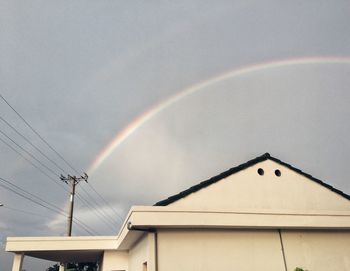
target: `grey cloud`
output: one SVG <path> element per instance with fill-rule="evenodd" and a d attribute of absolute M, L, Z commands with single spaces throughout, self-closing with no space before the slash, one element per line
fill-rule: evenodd
<path fill-rule="evenodd" d="M 241 66 L 284 58 L 333 55 L 349 56 L 350 9 L 346 2 L 312 1 L 296 1 L 288 3 L 277 1 L 223 1 L 128 2 L 112 1 L 77 1 L 68 3 L 55 1 L 5 1 L 1 2 L 0 91 L 39 132 L 80 171 L 86 170 L 99 153 L 113 137 L 135 118 L 150 108 L 186 87 Z M 254 74 L 217 84 L 170 107 L 147 123 L 127 140 L 100 168 L 89 180 L 113 207 L 124 216 L 130 205 L 152 203 L 266 151 L 311 173 L 348 193 L 350 188 L 347 182 L 349 145 L 346 139 L 349 132 L 348 120 L 348 66 L 299 67 Z M 65 218 L 57 221 L 55 215 L 0 188 L 0 201 L 10 206 L 47 215 L 48 219 L 0 210 L 1 242 L 8 235 L 59 235 L 65 232 Z M 11 179 L 18 185 L 65 209 L 68 194 L 0 142 L 0 177 Z M 34 143 L 39 145 L 70 174 L 74 173 L 39 141 L 4 104 L 0 102 L 0 114 L 12 123 Z M 99 231 L 110 234 L 111 230 L 98 223 L 98 218 L 88 207 L 77 201 L 76 215 Z M 43 269 L 48 263 L 27 259 L 25 267 L 28 271 Z M 0 253 L 1 263 L 9 270 L 11 255 Z M 75 234 L 85 234 L 81 229 L 75 228 Z M 100 202 L 100 210 L 109 210 Z M 2 123 L 0 129 L 10 132 Z M 33 151 L 31 147 L 21 141 L 28 150 Z"/>

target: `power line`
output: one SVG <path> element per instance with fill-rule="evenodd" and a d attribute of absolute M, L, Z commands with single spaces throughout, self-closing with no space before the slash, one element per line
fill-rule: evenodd
<path fill-rule="evenodd" d="M 49 219 L 51 219 L 51 217 L 36 213 L 23 210 L 6 206 L 2 206 L 2 208 L 17 212 L 25 214 L 32 216 L 34 215 L 35 216 L 41 217 Z M 79 221 L 77 225 L 87 232 L 88 233 L 92 235 L 93 235 L 93 232 L 89 231 L 83 224 L 79 224 Z M 72 221 L 75 223 L 76 225 L 76 221 Z M 81 220 L 80 223 L 82 223 Z"/>
<path fill-rule="evenodd" d="M 43 214 L 33 213 L 35 212 L 30 212 L 23 210 L 10 207 L 8 207 L 4 205 L 4 206 L 1 207 L 7 209 L 8 209 L 12 211 L 24 213 L 24 214 L 37 216 L 50 219 L 52 217 L 41 215 Z"/>
<path fill-rule="evenodd" d="M 116 226 L 115 224 L 116 222 L 112 216 L 102 208 L 100 209 L 99 209 L 95 207 L 87 200 L 80 194 L 77 194 L 77 197 L 81 200 L 87 205 L 92 208 L 94 212 L 107 222 L 109 227 L 114 231 Z M 96 193 L 109 209 L 116 214 L 118 219 L 122 222 L 123 222 L 123 220 L 116 210 L 114 210 L 108 202 L 104 199 L 102 195 L 98 193 L 98 191 L 92 186 L 90 182 L 87 182 L 88 186 Z M 83 187 L 81 187 L 83 191 L 96 206 L 100 206 L 100 205 L 90 193 Z"/>
<path fill-rule="evenodd" d="M 29 196 L 24 195 L 15 190 L 5 186 L 0 183 L 0 186 L 16 194 L 41 206 L 57 213 L 66 217 L 65 212 L 64 210 L 56 206 L 29 192 L 20 187 L 5 179 L 0 177 L 0 181 L 9 185 L 29 195 Z M 75 218 L 73 222 L 81 227 L 84 227 L 87 231 L 88 229 L 89 233 L 96 232 L 79 219 Z M 33 197 L 40 201 L 41 201 L 43 202 L 52 207 L 50 207 L 45 206 L 39 202 L 33 201 L 33 199 L 30 199 L 30 196 Z"/>
<path fill-rule="evenodd" d="M 38 205 L 62 216 L 67 217 L 67 216 L 62 209 L 54 205 L 27 191 L 15 185 L 11 182 L 3 178 L 0 178 L 0 180 L 8 184 L 23 192 L 19 192 L 12 188 L 0 183 L 0 186 L 9 191 Z M 79 219 L 75 219 L 75 224 L 76 224 L 83 228 L 90 234 L 94 235 L 96 232 L 83 222 Z M 28 194 L 30 196 L 28 196 L 24 194 Z M 35 199 L 31 198 L 33 197 L 37 199 Z"/>
<path fill-rule="evenodd" d="M 84 223 L 81 222 L 83 221 L 79 221 L 79 220 L 75 218 L 73 221 L 73 223 L 85 230 L 86 232 L 93 236 L 99 235 L 98 234 L 97 232 L 93 230 Z"/>
<path fill-rule="evenodd" d="M 78 174 L 79 174 L 77 170 L 65 159 L 64 158 L 59 152 L 55 150 L 55 148 L 51 145 L 35 130 L 24 118 L 14 107 L 12 107 L 10 103 L 0 94 L 0 98 L 10 107 L 25 124 L 44 142 L 54 153 L 64 161 L 66 165 L 67 165 L 74 171 Z"/>
<path fill-rule="evenodd" d="M 5 141 L 4 140 L 0 138 L 0 142 L 1 141 L 18 154 L 22 157 L 28 162 L 32 165 L 47 177 L 58 185 L 65 191 L 67 192 L 71 192 L 63 186 L 62 185 L 62 184 L 53 178 L 36 165 L 31 161 L 28 159 L 21 153 L 15 149 Z M 95 210 L 99 210 L 95 208 L 89 203 L 86 200 L 84 201 L 94 208 Z M 32 157 L 33 157 L 27 150 L 26 153 Z M 0 129 L 0 133 L 1 133 L 5 134 L 3 133 Z M 16 146 L 19 146 L 19 144 L 16 144 Z M 82 197 L 78 197 L 81 199 L 82 199 Z M 10 138 L 7 136 L 6 134 L 7 138 Z M 10 141 L 14 142 L 13 140 Z M 37 159 L 34 160 L 38 161 Z M 102 218 L 104 218 L 103 215 Z M 21 149 L 23 149 L 22 147 Z M 40 164 L 42 164 L 41 162 Z"/>
<path fill-rule="evenodd" d="M 49 171 L 53 174 L 59 177 L 59 175 L 53 170 L 44 164 L 32 154 L 23 147 L 20 145 L 5 133 L 1 130 L 0 131 L 1 135 L 2 134 L 14 144 L 28 155 L 36 161 L 43 167 Z"/>
<path fill-rule="evenodd" d="M 111 229 L 114 231 L 116 230 L 115 227 L 115 225 L 108 220 L 107 220 L 105 215 L 98 209 L 95 207 L 87 200 L 79 194 L 76 194 L 77 197 L 82 201 L 89 207 L 102 219 L 107 223 L 106 225 Z"/>
<path fill-rule="evenodd" d="M 44 153 L 41 149 L 36 146 L 24 135 L 13 126 L 7 121 L 2 117 L 0 115 L 0 120 L 2 121 L 9 127 L 14 131 L 29 144 L 36 150 L 44 157 L 59 169 L 63 172 L 66 173 L 64 169 L 53 160 Z"/>
<path fill-rule="evenodd" d="M 68 192 L 69 190 L 65 188 L 62 184 L 55 179 L 53 178 L 44 171 L 30 160 L 12 146 L 5 141 L 1 138 L 0 139 L 1 143 L 2 142 L 19 155 L 24 159 L 38 170 L 44 175 L 47 177 L 56 184 L 62 189 Z"/>
<path fill-rule="evenodd" d="M 50 210 L 56 213 L 61 214 L 61 212 L 56 210 L 41 203 L 15 190 L 6 186 L 5 185 L 0 183 L 0 186 L 7 190 L 12 192 L 19 196 L 28 200 L 38 205 L 40 205 L 40 206 Z"/>
<path fill-rule="evenodd" d="M 98 191 L 93 187 L 91 183 L 88 183 L 88 185 L 99 197 L 111 210 L 115 213 L 122 223 L 124 221 L 123 219 L 115 209 L 110 205 Z"/>
<path fill-rule="evenodd" d="M 53 208 L 54 208 L 60 212 L 65 212 L 62 209 L 54 205 L 39 197 L 32 193 L 31 193 L 16 185 L 12 182 L 8 180 L 4 179 L 0 177 L 0 181 L 9 185 L 10 185 L 16 189 L 20 190 L 20 191 L 25 193 L 32 197 L 36 198 L 36 199 L 45 203 Z"/>
<path fill-rule="evenodd" d="M 111 222 L 114 226 L 115 221 L 116 222 L 113 218 L 112 216 L 102 209 L 101 210 L 100 212 L 109 219 L 110 219 Z M 90 195 L 86 189 L 84 188 L 82 188 L 83 192 L 88 196 L 90 197 L 91 201 L 93 201 L 98 207 L 99 205 L 99 203 L 91 196 Z"/>
<path fill-rule="evenodd" d="M 35 130 L 33 126 L 29 124 L 29 122 L 25 120 L 25 118 L 7 101 L 0 93 L 0 97 L 16 114 L 32 131 L 37 136 L 60 158 L 64 161 L 65 164 L 69 166 L 72 170 L 79 174 L 77 169 L 62 156 L 54 147 L 50 144 Z M 122 218 L 114 208 L 109 205 L 107 201 L 103 198 L 91 184 L 89 184 L 90 187 L 98 196 L 104 203 L 107 206 L 116 214 L 119 219 L 123 222 Z M 55 173 L 45 165 L 29 154 L 34 159 L 51 172 L 57 176 L 57 174 Z M 92 198 L 93 198 L 90 194 L 86 191 L 87 194 Z M 52 162 L 54 162 L 50 159 L 47 159 Z M 45 154 L 44 157 L 48 158 Z M 39 152 L 42 154 L 41 150 Z M 57 166 L 56 162 L 54 164 Z M 97 205 L 99 204 L 95 201 Z M 27 142 L 30 140 L 26 140 Z M 12 141 L 10 138 L 9 139 Z"/>

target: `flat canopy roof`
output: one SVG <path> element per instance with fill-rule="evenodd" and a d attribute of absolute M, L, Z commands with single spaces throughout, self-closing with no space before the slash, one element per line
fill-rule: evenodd
<path fill-rule="evenodd" d="M 74 251 L 71 250 L 67 251 L 56 251 L 52 250 L 54 251 L 37 251 L 25 252 L 24 255 L 32 257 L 51 261 L 68 263 L 71 262 L 96 262 L 100 260 L 103 254 L 103 251 L 99 250 L 93 251 L 94 250 L 88 251 L 84 250 L 84 251 L 80 250 Z"/>
<path fill-rule="evenodd" d="M 65 262 L 98 261 L 101 257 L 104 250 L 116 249 L 118 236 L 85 236 L 83 237 L 8 237 L 6 249 L 8 251 L 20 253 L 37 258 L 54 261 Z"/>

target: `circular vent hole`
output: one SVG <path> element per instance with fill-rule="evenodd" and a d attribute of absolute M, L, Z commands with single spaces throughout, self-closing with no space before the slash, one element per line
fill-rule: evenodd
<path fill-rule="evenodd" d="M 282 176 L 281 175 L 281 171 L 278 169 L 275 170 L 275 175 L 278 177 Z"/>
<path fill-rule="evenodd" d="M 257 171 L 260 176 L 263 176 L 264 174 L 264 170 L 261 168 L 260 167 Z"/>

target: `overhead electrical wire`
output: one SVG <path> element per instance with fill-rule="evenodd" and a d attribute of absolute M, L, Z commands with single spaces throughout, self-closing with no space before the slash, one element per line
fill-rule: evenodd
<path fill-rule="evenodd" d="M 110 205 L 98 191 L 93 187 L 91 183 L 88 183 L 88 185 L 99 197 L 105 204 L 107 206 L 117 215 L 118 219 L 122 222 L 124 221 L 120 214 Z"/>
<path fill-rule="evenodd" d="M 13 189 L 8 187 L 5 185 L 0 183 L 0 186 L 7 190 L 12 192 L 19 196 L 28 200 L 38 205 L 40 205 L 40 206 L 50 210 L 59 214 L 61 214 L 60 212 L 39 202 Z"/>
<path fill-rule="evenodd" d="M 93 210 L 97 214 L 106 222 L 113 227 L 113 230 L 115 230 L 115 221 L 112 220 L 107 213 L 106 214 L 102 208 L 101 210 L 99 209 L 94 207 L 94 205 L 92 204 L 87 200 L 83 197 L 82 196 L 80 192 L 80 195 L 77 195 L 81 200 Z M 85 187 L 81 186 L 80 189 L 86 193 Z M 95 200 L 94 202 L 98 207 L 98 204 Z"/>
<path fill-rule="evenodd" d="M 82 224 L 81 221 L 79 223 L 77 219 L 76 219 L 77 218 L 73 219 L 73 223 L 77 225 L 78 226 L 83 229 L 92 236 L 94 236 L 99 235 L 94 231 L 89 230 L 89 228 L 85 225 L 87 224 Z"/>
<path fill-rule="evenodd" d="M 51 219 L 51 217 L 36 213 L 23 210 L 6 206 L 4 206 L 6 205 L 2 206 L 2 208 L 10 210 L 16 212 L 22 213 L 27 215 L 32 216 L 34 215 L 35 216 L 41 217 L 49 219 Z M 92 235 L 92 232 L 87 229 L 87 228 L 82 225 L 77 224 L 79 227 L 91 235 Z M 74 221 L 73 221 L 74 223 L 76 222 Z"/>
<path fill-rule="evenodd" d="M 10 107 L 25 124 L 41 139 L 54 153 L 64 161 L 66 165 L 67 165 L 78 174 L 79 174 L 77 170 L 65 159 L 64 158 L 56 149 L 52 146 L 36 131 L 24 118 L 14 107 L 12 107 L 10 103 L 0 94 L 0 98 Z"/>
<path fill-rule="evenodd" d="M 14 151 L 21 156 L 28 162 L 31 164 L 42 173 L 56 184 L 62 189 L 67 192 L 71 192 L 69 190 L 65 188 L 62 184 L 50 176 L 44 171 L 36 165 L 31 161 L 25 157 L 22 153 L 18 152 L 19 151 L 15 149 L 5 141 L 1 138 L 0 137 L 0 141 L 1 141 Z M 84 223 L 75 218 L 75 220 L 80 221 L 77 223 L 85 224 L 85 228 L 88 228 L 88 226 Z M 30 192 L 24 191 L 27 193 L 32 195 Z M 60 209 L 60 212 L 64 212 L 64 210 Z M 0 178 L 0 180 L 6 181 L 4 179 Z M 50 203 L 45 201 L 47 204 L 51 205 Z M 12 192 L 18 194 L 14 191 L 13 191 L 10 189 Z M 5 188 L 3 185 L 1 186 L 4 188 Z M 20 189 L 18 186 L 16 187 Z M 13 186 L 15 186 L 14 183 Z M 29 200 L 28 197 L 27 199 Z M 1 130 L 0 132 L 1 134 Z M 22 188 L 21 190 L 23 190 Z"/>
<path fill-rule="evenodd" d="M 80 196 L 82 195 L 76 195 L 79 199 L 85 205 L 89 208 L 89 211 L 93 212 L 106 223 L 103 224 L 113 231 L 117 230 L 116 229 L 116 226 L 108 220 L 107 219 L 104 215 L 100 213 L 99 209 L 95 207 L 91 204 L 85 199 Z"/>
<path fill-rule="evenodd" d="M 31 164 L 47 177 L 54 182 L 62 189 L 67 192 L 70 193 L 70 192 L 62 183 L 58 181 L 53 178 L 27 158 L 21 153 L 17 150 L 15 149 L 5 141 L 1 138 L 0 137 L 0 141 L 1 141 L 14 151 L 21 156 L 28 162 Z M 87 204 L 91 207 L 94 208 L 89 202 L 77 194 L 77 197 L 84 201 Z M 95 208 L 95 210 L 99 210 L 97 209 Z M 14 141 L 12 140 L 11 140 L 12 142 Z M 110 223 L 108 220 L 107 221 Z M 1 134 L 1 130 L 0 132 Z M 18 145 L 17 143 L 16 145 Z M 61 211 L 63 211 L 62 209 Z M 102 217 L 103 219 L 103 216 Z"/>
<path fill-rule="evenodd" d="M 36 213 L 23 210 L 15 208 L 10 207 L 3 205 L 1 208 L 7 209 L 12 211 L 26 214 L 32 216 L 37 216 L 49 219 L 51 219 L 51 217 Z M 83 224 L 80 225 L 78 221 L 77 227 L 78 226 L 85 231 L 91 235 L 93 235 L 93 232 L 89 231 Z M 74 221 L 72 222 L 76 224 L 76 221 Z M 82 223 L 81 220 L 80 223 Z"/>
<path fill-rule="evenodd" d="M 41 201 L 55 209 L 59 212 L 63 212 L 65 211 L 60 208 L 41 198 L 32 193 L 27 191 L 10 181 L 0 177 L 0 182 L 6 183 L 6 184 L 11 186 L 15 188 L 16 189 L 21 190 L 19 191 L 23 192 L 31 197 L 35 198 L 40 201 Z"/>
<path fill-rule="evenodd" d="M 34 203 L 35 204 L 47 209 L 58 214 L 67 218 L 67 216 L 64 211 L 60 208 L 50 203 L 36 195 L 14 184 L 10 181 L 0 177 L 0 182 L 1 180 L 0 186 L 5 189 L 13 193 Z M 73 223 L 75 219 L 75 223 L 81 227 L 86 228 L 85 230 L 88 230 L 90 234 L 95 234 L 96 232 L 80 220 L 75 218 L 73 221 Z"/>
<path fill-rule="evenodd" d="M 2 142 L 19 155 L 29 163 L 52 181 L 62 189 L 67 192 L 69 192 L 69 190 L 64 187 L 62 183 L 53 178 L 49 175 L 43 170 L 26 157 L 12 146 L 5 141 L 0 137 L 0 141 Z"/>
<path fill-rule="evenodd" d="M 25 119 L 0 93 L 0 98 L 4 101 L 29 128 L 32 132 L 50 148 L 65 164 L 78 174 L 79 174 L 78 170 L 70 163 L 50 144 L 39 134 L 29 122 L 25 120 Z M 61 167 L 46 155 L 38 148 L 33 144 L 31 143 L 29 139 L 22 134 L 3 118 L 0 119 L 24 139 L 43 156 L 61 170 L 66 173 Z M 38 160 L 35 156 L 31 154 L 13 140 L 3 132 L 0 132 L 11 141 L 35 160 L 42 166 L 55 175 L 60 176 L 56 172 Z M 104 198 L 92 185 L 91 183 L 88 183 L 89 187 L 92 189 L 108 208 L 110 208 L 122 222 L 123 220 L 119 214 Z M 86 193 L 91 199 L 95 199 L 87 190 Z M 14 148 L 9 146 L 9 144 L 5 143 L 7 145 L 14 150 Z M 29 162 L 31 160 L 25 159 Z M 24 157 L 21 153 L 20 156 Z M 93 201 L 98 204 L 95 200 Z M 0 140 L 4 142 L 1 138 Z M 41 169 L 39 170 L 43 173 Z M 50 177 L 51 180 L 54 179 Z M 109 217 L 108 215 L 104 216 Z M 16 151 L 18 154 L 20 153 Z M 30 162 L 32 165 L 34 164 Z M 35 166 L 37 169 L 39 168 Z M 45 174 L 47 176 L 49 175 Z"/>
<path fill-rule="evenodd" d="M 53 170 L 46 165 L 41 162 L 41 161 L 28 151 L 22 146 L 15 141 L 4 132 L 0 129 L 0 133 L 3 135 L 14 144 L 24 152 L 37 162 L 43 167 L 58 177 L 59 177 L 59 174 L 58 174 Z"/>
<path fill-rule="evenodd" d="M 24 135 L 13 126 L 7 121 L 2 117 L 0 115 L 0 120 L 3 122 L 14 131 L 29 144 L 44 157 L 54 165 L 60 170 L 66 174 L 68 173 L 57 163 L 45 154 L 41 149 L 36 146 Z"/>
<path fill-rule="evenodd" d="M 32 216 L 32 215 L 41 217 L 49 219 L 51 219 L 51 217 L 36 213 L 23 210 L 15 208 L 9 207 L 4 205 L 0 208 L 10 209 L 9 210 L 22 213 Z"/>

